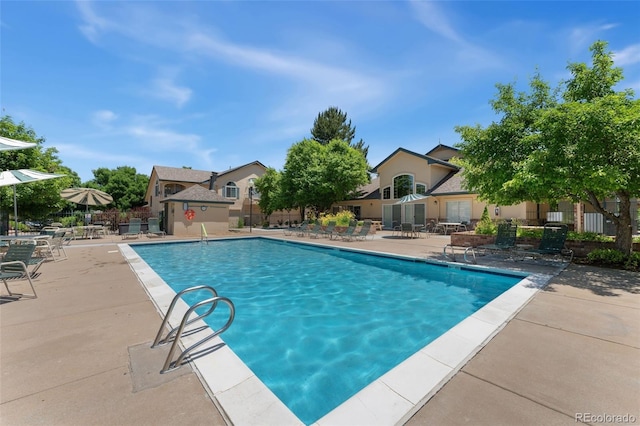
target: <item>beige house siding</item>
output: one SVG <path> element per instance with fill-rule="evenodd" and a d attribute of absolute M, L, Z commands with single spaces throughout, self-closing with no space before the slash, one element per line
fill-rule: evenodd
<path fill-rule="evenodd" d="M 387 187 L 392 186 L 394 177 L 401 175 L 408 174 L 414 176 L 414 183 L 425 183 L 429 189 L 433 184 L 431 179 L 427 162 L 422 158 L 403 152 L 398 152 L 395 156 L 386 163 L 378 168 L 378 172 L 380 177 L 380 189 Z M 391 195 L 393 196 L 393 191 Z"/>
<path fill-rule="evenodd" d="M 183 203 L 179 202 L 168 202 L 168 228 L 166 232 L 170 235 L 189 237 L 200 236 L 202 231 L 202 224 L 204 224 L 208 235 L 214 235 L 217 233 L 222 233 L 228 231 L 228 206 L 222 206 L 206 205 L 206 210 L 204 211 L 200 208 L 205 204 L 189 203 L 189 208 L 195 212 L 195 217 L 190 221 L 184 216 Z"/>
<path fill-rule="evenodd" d="M 266 168 L 259 164 L 252 163 L 248 165 L 234 170 L 230 172 L 222 172 L 217 177 L 214 186 L 214 190 L 220 195 L 235 203 L 229 207 L 229 214 L 228 225 L 232 227 L 236 227 L 240 218 L 245 219 L 245 216 L 249 216 L 250 205 L 249 198 L 249 187 L 251 187 L 254 180 L 264 175 Z M 238 188 L 238 198 L 229 198 L 225 197 L 225 186 L 232 181 Z M 253 200 L 253 212 L 257 218 L 261 215 L 260 210 L 257 204 L 257 200 Z"/>

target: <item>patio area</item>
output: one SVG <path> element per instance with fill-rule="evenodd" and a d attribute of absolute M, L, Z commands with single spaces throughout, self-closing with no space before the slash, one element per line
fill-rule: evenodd
<path fill-rule="evenodd" d="M 3 301 L 0 310 L 0 423 L 8 425 L 46 425 L 229 424 L 226 416 L 196 372 L 187 366 L 168 374 L 158 375 L 166 353 L 147 350 L 163 319 L 117 247 L 124 242 L 119 235 L 109 235 L 101 239 L 74 241 L 66 249 L 69 260 L 45 263 L 34 283 L 39 297 L 33 300 Z M 640 424 L 640 279 L 636 273 L 573 265 L 562 271 L 552 263 L 508 261 L 495 257 L 479 258 L 480 265 L 516 270 L 555 274 L 548 286 L 537 293 L 521 311 L 424 405 L 404 424 L 481 425 L 512 424 L 526 425 L 592 423 L 617 423 Z M 384 230 L 366 241 L 338 241 L 321 238 L 313 242 L 416 257 L 442 259 L 442 247 L 450 241 L 450 236 L 412 239 L 394 238 Z M 253 229 L 252 234 L 310 242 L 309 237 L 284 236 L 282 231 Z M 354 419 L 352 425 L 372 425 L 370 421 Z M 248 228 L 225 236 L 248 235 Z M 237 404 L 252 404 L 250 395 Z M 253 424 L 264 425 L 258 418 Z"/>

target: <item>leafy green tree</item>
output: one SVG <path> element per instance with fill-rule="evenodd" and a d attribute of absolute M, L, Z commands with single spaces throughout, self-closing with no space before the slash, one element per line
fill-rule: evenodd
<path fill-rule="evenodd" d="M 367 163 L 361 152 L 349 146 L 346 141 L 335 139 L 324 145 L 314 140 L 306 139 L 291 146 L 288 152 L 281 180 L 281 194 L 284 208 L 299 208 L 303 209 L 310 207 L 318 213 L 328 210 L 334 202 L 343 200 L 355 191 L 360 186 L 368 182 Z"/>
<path fill-rule="evenodd" d="M 268 167 L 265 174 L 255 180 L 254 183 L 256 189 L 260 196 L 258 204 L 262 212 L 268 217 L 276 210 L 284 209 L 285 207 L 281 194 L 281 174 L 275 169 L 271 167 Z"/>
<path fill-rule="evenodd" d="M 58 151 L 54 148 L 42 148 L 45 138 L 38 136 L 34 130 L 23 122 L 15 123 L 10 116 L 6 115 L 0 118 L 0 135 L 17 140 L 36 143 L 36 147 L 27 149 L 0 152 L 0 168 L 4 171 L 8 170 L 29 169 L 50 173 L 62 174 L 64 177 L 16 185 L 16 195 L 19 217 L 38 220 L 44 219 L 51 213 L 61 210 L 65 203 L 61 199 L 59 194 L 62 189 L 79 184 L 80 180 L 79 176 L 68 168 L 62 165 L 61 161 L 56 155 Z M 8 215 L 13 213 L 13 188 L 10 186 L 0 187 L 0 206 L 4 225 L 6 229 Z"/>
<path fill-rule="evenodd" d="M 345 140 L 351 146 L 362 152 L 365 158 L 368 156 L 368 146 L 365 146 L 363 140 L 353 143 L 356 128 L 351 126 L 351 120 L 347 118 L 347 114 L 343 112 L 337 107 L 330 107 L 318 115 L 314 122 L 313 128 L 311 129 L 312 139 L 324 145 L 335 139 Z"/>
<path fill-rule="evenodd" d="M 459 126 L 455 129 L 461 136 L 462 172 L 467 189 L 478 193 L 481 198 L 496 204 L 509 205 L 528 200 L 553 203 L 563 199 L 590 204 L 616 226 L 616 249 L 629 254 L 632 248 L 631 199 L 640 196 L 640 101 L 633 98 L 633 90 L 616 92 L 613 87 L 622 80 L 622 69 L 614 68 L 610 52 L 606 51 L 607 43 L 599 41 L 591 45 L 592 65 L 569 64 L 568 69 L 573 76 L 552 93 L 548 85 L 536 74 L 530 82 L 530 93 L 517 93 L 513 85 L 497 85 L 498 94 L 492 105 L 495 111 L 503 116 L 499 122 L 494 122 L 484 129 L 479 126 Z M 614 196 L 619 202 L 619 211 L 606 208 L 602 200 Z"/>
<path fill-rule="evenodd" d="M 121 210 L 127 210 L 144 205 L 144 198 L 150 177 L 137 173 L 135 167 L 125 166 L 120 166 L 115 169 L 99 168 L 92 171 L 94 175 L 94 179 L 84 183 L 84 186 L 99 189 L 109 194 L 113 197 L 115 206 Z"/>

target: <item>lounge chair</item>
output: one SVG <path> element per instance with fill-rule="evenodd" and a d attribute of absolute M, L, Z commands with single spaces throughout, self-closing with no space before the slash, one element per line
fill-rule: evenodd
<path fill-rule="evenodd" d="M 336 221 L 329 221 L 327 226 L 326 228 L 321 230 L 320 233 L 322 236 L 326 236 L 330 239 L 332 239 L 334 234 L 336 223 Z"/>
<path fill-rule="evenodd" d="M 160 230 L 159 223 L 159 219 L 157 218 L 153 218 L 153 217 L 148 219 L 148 227 L 147 236 L 149 237 L 154 236 L 165 237 L 166 235 L 165 231 Z"/>
<path fill-rule="evenodd" d="M 131 220 L 130 218 L 129 226 L 127 232 L 123 233 L 123 239 L 132 238 L 139 238 L 139 237 L 141 233 L 141 219 L 139 218 L 132 218 Z"/>
<path fill-rule="evenodd" d="M 565 224 L 545 224 L 541 241 L 537 249 L 519 250 L 518 254 L 524 257 L 530 256 L 535 259 L 538 257 L 549 256 L 554 257 L 558 256 L 562 259 L 567 255 L 569 258 L 569 262 L 571 262 L 573 255 L 573 250 L 565 248 L 565 244 L 568 232 L 568 226 Z"/>
<path fill-rule="evenodd" d="M 368 220 L 365 220 L 362 226 L 358 232 L 354 233 L 353 237 L 357 240 L 359 239 L 366 240 L 366 236 L 369 234 L 372 224 L 371 220 L 366 219 Z"/>
<path fill-rule="evenodd" d="M 3 282 L 10 297 L 38 298 L 32 281 L 32 278 L 37 270 L 44 262 L 44 258 L 32 257 L 36 247 L 36 241 L 17 240 L 11 242 L 0 264 L 0 278 Z M 27 279 L 32 290 L 32 294 L 14 293 L 10 291 L 7 279 Z M 29 272 L 29 266 L 34 267 Z"/>
<path fill-rule="evenodd" d="M 336 237 L 340 237 L 344 240 L 350 241 L 353 239 L 353 235 L 357 225 L 357 221 L 351 221 L 349 225 L 346 230 L 340 233 L 336 233 Z"/>
<path fill-rule="evenodd" d="M 481 250 L 485 252 L 496 253 L 502 253 L 507 252 L 515 248 L 517 229 L 517 224 L 505 222 L 498 225 L 497 235 L 494 243 L 481 245 L 476 247 L 475 250 Z"/>
<path fill-rule="evenodd" d="M 322 229 L 322 225 L 320 222 L 316 222 L 316 223 L 313 228 L 309 229 L 308 232 L 308 236 L 311 238 L 318 238 L 321 234 Z"/>
<path fill-rule="evenodd" d="M 303 237 L 308 231 L 309 224 L 308 220 L 304 220 L 297 228 L 297 233 L 296 231 L 297 236 Z"/>
<path fill-rule="evenodd" d="M 457 248 L 463 250 L 463 257 L 465 262 L 470 263 L 476 263 L 476 253 L 477 251 L 484 255 L 488 253 L 512 253 L 516 246 L 517 225 L 506 222 L 498 224 L 497 236 L 494 243 L 481 245 L 474 247 L 466 246 Z M 454 261 L 456 260 L 455 246 L 451 244 L 446 244 L 443 249 L 443 254 L 445 257 Z"/>

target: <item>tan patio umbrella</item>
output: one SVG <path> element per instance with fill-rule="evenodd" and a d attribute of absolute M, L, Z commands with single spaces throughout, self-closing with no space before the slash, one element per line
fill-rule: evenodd
<path fill-rule="evenodd" d="M 88 212 L 88 206 L 100 206 L 109 204 L 113 202 L 113 197 L 105 192 L 92 188 L 70 188 L 63 190 L 60 194 L 62 198 L 74 203 L 84 205 L 85 205 Z"/>

